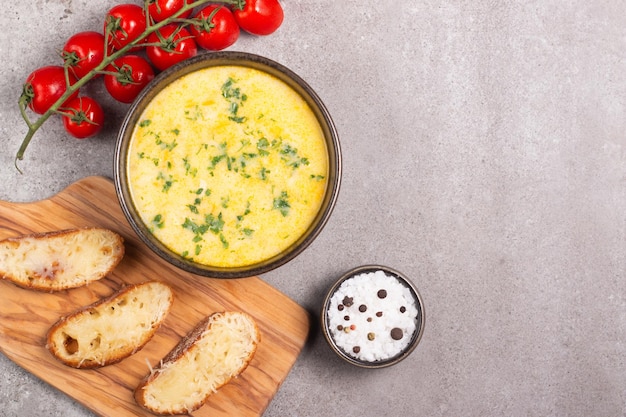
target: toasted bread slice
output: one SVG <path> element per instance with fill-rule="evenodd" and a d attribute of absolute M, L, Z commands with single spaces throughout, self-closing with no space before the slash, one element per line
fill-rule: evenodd
<path fill-rule="evenodd" d="M 135 399 L 139 405 L 156 414 L 167 415 L 188 413 L 201 407 L 208 399 L 210 395 L 245 370 L 255 353 L 260 339 L 260 334 L 257 325 L 249 315 L 239 312 L 214 313 L 205 319 L 180 342 L 140 384 L 135 391 Z"/>
<path fill-rule="evenodd" d="M 19 236 L 0 241 L 0 276 L 21 287 L 44 291 L 57 291 L 79 287 L 102 278 L 112 271 L 122 259 L 125 250 L 122 237 L 113 231 L 101 228 L 81 228 L 75 229 Z"/>
<path fill-rule="evenodd" d="M 140 350 L 153 336 L 167 315 L 173 302 L 173 292 L 168 285 L 158 282 L 146 282 L 125 287 L 114 294 L 61 319 L 51 327 L 47 335 L 47 348 L 55 357 L 66 365 L 77 368 L 96 368 L 116 363 Z"/>

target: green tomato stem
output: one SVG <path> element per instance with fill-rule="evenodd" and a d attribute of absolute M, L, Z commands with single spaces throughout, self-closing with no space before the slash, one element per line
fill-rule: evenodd
<path fill-rule="evenodd" d="M 141 43 L 147 36 L 154 32 L 171 23 L 180 22 L 179 16 L 190 10 L 208 3 L 218 3 L 232 5 L 236 7 L 241 7 L 242 1 L 245 3 L 245 0 L 224 0 L 219 1 L 211 0 L 197 0 L 191 3 L 187 3 L 178 11 L 170 17 L 160 22 L 155 22 L 151 21 L 148 11 L 148 1 L 144 1 L 144 8 L 147 21 L 147 27 L 145 31 L 133 41 L 113 53 L 109 54 L 109 40 L 111 35 L 110 29 L 106 29 L 105 34 L 104 57 L 101 63 L 80 79 L 76 83 L 71 84 L 69 78 L 68 66 L 64 64 L 66 84 L 67 87 L 65 92 L 52 106 L 35 121 L 31 121 L 26 111 L 28 104 L 26 97 L 22 94 L 18 103 L 21 114 L 28 128 L 28 130 L 18 150 L 14 163 L 17 170 L 22 173 L 17 162 L 23 160 L 25 152 L 35 134 L 39 129 L 53 114 L 57 114 L 60 107 L 76 92 L 89 81 L 99 74 L 106 73 L 105 69 L 108 65 L 128 52 L 135 47 L 143 47 L 151 44 Z M 183 25 L 190 23 L 183 21 Z"/>

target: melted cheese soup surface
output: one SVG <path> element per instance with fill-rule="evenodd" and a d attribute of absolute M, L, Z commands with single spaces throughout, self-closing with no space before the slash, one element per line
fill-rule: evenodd
<path fill-rule="evenodd" d="M 196 71 L 177 80 L 162 90 L 146 108 L 134 130 L 128 154 L 128 174 L 132 198 L 144 222 L 157 239 L 176 253 L 201 264 L 219 267 L 240 267 L 264 261 L 282 252 L 300 238 L 311 224 L 320 208 L 327 185 L 328 171 L 328 155 L 322 130 L 314 114 L 302 97 L 282 81 L 262 71 L 240 66 L 217 66 Z"/>

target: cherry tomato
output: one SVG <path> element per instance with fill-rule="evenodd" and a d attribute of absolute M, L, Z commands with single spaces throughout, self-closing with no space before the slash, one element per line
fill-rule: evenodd
<path fill-rule="evenodd" d="M 86 138 L 97 134 L 102 128 L 104 121 L 104 111 L 97 101 L 89 97 L 81 96 L 73 99 L 63 106 L 61 110 L 65 113 L 62 118 L 65 129 L 71 135 L 80 139 Z"/>
<path fill-rule="evenodd" d="M 107 13 L 104 25 L 104 33 L 108 35 L 108 46 L 111 51 L 120 49 L 137 39 L 146 29 L 147 23 L 144 9 L 140 6 L 133 4 L 120 4 L 110 9 Z M 139 49 L 141 47 L 134 47 L 133 50 Z"/>
<path fill-rule="evenodd" d="M 104 85 L 111 96 L 122 103 L 131 103 L 143 89 L 155 76 L 154 71 L 149 62 L 141 56 L 135 55 L 126 55 L 116 60 L 105 69 L 107 72 L 104 77 Z"/>
<path fill-rule="evenodd" d="M 100 33 L 93 31 L 86 31 L 77 33 L 69 38 L 63 48 L 61 55 L 66 65 L 79 80 L 101 63 L 104 57 L 104 36 Z"/>
<path fill-rule="evenodd" d="M 237 8 L 234 9 L 234 15 L 237 22 L 242 29 L 254 35 L 269 35 L 278 29 L 282 23 L 284 18 L 284 12 L 278 0 L 245 0 L 245 4 L 241 9 Z"/>
<path fill-rule="evenodd" d="M 216 51 L 224 49 L 234 44 L 237 40 L 240 34 L 240 29 L 230 9 L 221 5 L 209 5 L 195 14 L 194 19 L 197 23 L 189 26 L 191 34 L 195 37 L 197 44 L 204 49 Z"/>
<path fill-rule="evenodd" d="M 189 4 L 193 2 L 193 0 L 146 0 L 148 7 L 148 13 L 154 22 L 160 22 L 172 16 L 182 8 L 185 6 L 185 3 Z M 194 10 L 190 9 L 182 14 L 177 18 L 188 18 Z"/>
<path fill-rule="evenodd" d="M 151 62 L 160 70 L 165 70 L 173 65 L 196 55 L 197 53 L 197 45 L 194 39 L 191 35 L 188 30 L 176 24 L 169 24 L 164 26 L 160 29 L 150 34 L 148 41 L 149 46 L 146 47 L 146 53 Z"/>
<path fill-rule="evenodd" d="M 67 91 L 67 82 L 69 81 L 70 85 L 74 84 L 77 80 L 71 72 L 67 71 L 67 80 L 65 69 L 61 66 L 46 66 L 35 70 L 29 75 L 23 88 L 22 96 L 26 101 L 30 109 L 39 114 L 43 114 Z M 77 90 L 68 100 L 79 95 Z"/>

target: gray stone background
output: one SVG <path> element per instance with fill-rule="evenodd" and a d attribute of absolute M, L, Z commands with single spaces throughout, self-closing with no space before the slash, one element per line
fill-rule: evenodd
<path fill-rule="evenodd" d="M 296 260 L 262 277 L 317 316 L 326 289 L 346 270 L 364 263 L 386 264 L 408 274 L 422 294 L 426 307 L 426 330 L 421 343 L 409 358 L 394 367 L 370 372 L 355 368 L 334 357 L 317 328 L 264 416 L 626 416 L 626 8 L 625 1 L 489 1 L 283 0 L 286 18 L 282 27 L 272 36 L 261 38 L 243 35 L 232 49 L 257 53 L 286 65 L 307 80 L 323 99 L 334 118 L 342 143 L 344 170 L 342 190 L 333 216 L 320 237 Z M 101 135 L 81 142 L 66 136 L 59 120 L 50 121 L 38 132 L 20 166 L 25 174 L 18 174 L 12 162 L 26 129 L 16 105 L 23 81 L 34 68 L 55 62 L 65 40 L 78 30 L 99 30 L 104 13 L 119 1 L 35 0 L 4 2 L 0 10 L 0 47 L 3 61 L 0 80 L 0 199 L 19 203 L 47 198 L 76 180 L 93 174 L 111 177 L 116 130 L 128 106 L 103 100 L 109 122 Z M 27 373 L 0 354 L 0 416 L 90 416 L 88 409 Z M 101 82 L 87 87 L 92 96 L 107 96 Z"/>

